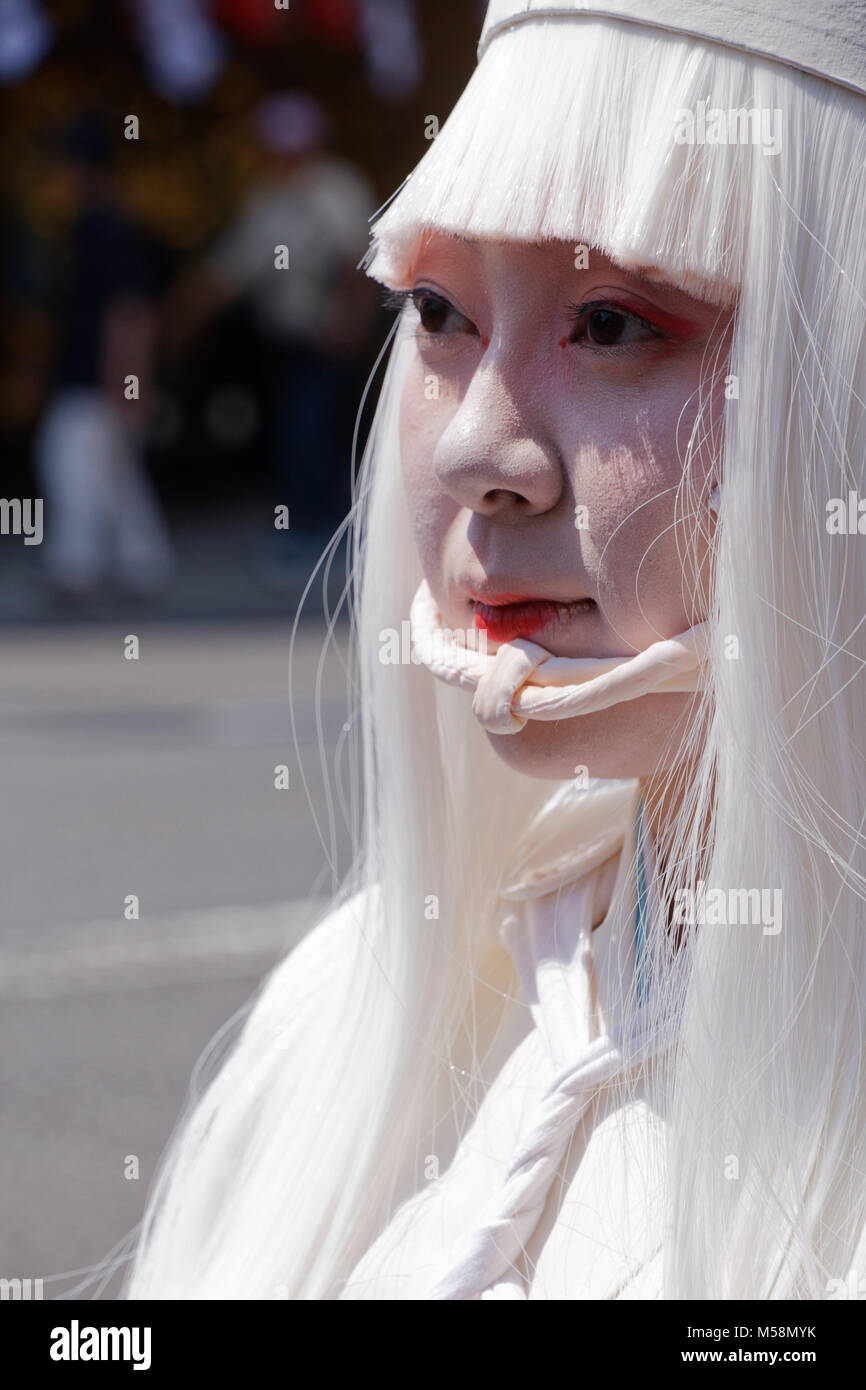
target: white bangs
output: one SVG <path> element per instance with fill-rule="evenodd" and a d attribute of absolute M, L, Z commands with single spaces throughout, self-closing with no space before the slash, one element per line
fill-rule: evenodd
<path fill-rule="evenodd" d="M 623 267 L 654 267 L 686 291 L 721 305 L 733 302 L 740 282 L 754 180 L 772 175 L 780 154 L 768 152 L 762 134 L 786 92 L 803 77 L 732 51 L 628 23 L 582 19 L 567 23 L 539 20 L 503 33 L 493 41 L 432 146 L 375 223 L 366 263 L 369 275 L 397 289 L 409 288 L 420 235 L 428 228 L 463 236 L 534 241 L 570 240 L 600 249 Z M 685 143 L 684 111 L 701 121 L 700 106 L 739 116 L 750 143 Z"/>

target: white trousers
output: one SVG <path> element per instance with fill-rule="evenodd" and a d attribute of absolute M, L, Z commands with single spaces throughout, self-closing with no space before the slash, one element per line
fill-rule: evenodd
<path fill-rule="evenodd" d="M 49 403 L 36 436 L 34 463 L 44 505 L 45 525 L 44 560 L 50 576 L 67 587 L 87 589 L 109 576 L 139 589 L 158 588 L 168 578 L 173 564 L 173 552 L 158 502 L 141 461 L 138 448 L 113 407 L 99 389 L 82 387 L 59 391 Z"/>

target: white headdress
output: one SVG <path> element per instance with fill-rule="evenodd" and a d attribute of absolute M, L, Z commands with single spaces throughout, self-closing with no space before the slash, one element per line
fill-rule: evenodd
<path fill-rule="evenodd" d="M 488 6 L 478 48 L 479 61 L 495 38 L 520 24 L 543 19 L 572 20 L 582 17 L 625 20 L 719 44 L 803 70 L 866 95 L 866 9 L 856 0 L 810 0 L 809 6 L 779 5 L 771 1 L 717 4 L 717 0 L 557 0 L 553 3 L 538 3 L 534 0 L 492 0 Z"/>

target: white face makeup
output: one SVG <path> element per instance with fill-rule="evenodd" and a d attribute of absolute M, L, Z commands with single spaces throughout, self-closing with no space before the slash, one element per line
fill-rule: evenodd
<path fill-rule="evenodd" d="M 486 629 L 489 652 L 505 641 L 526 636 L 559 656 L 631 656 L 661 638 L 674 636 L 707 617 L 708 543 L 713 517 L 707 505 L 719 449 L 730 314 L 669 286 L 654 272 L 626 272 L 590 249 L 587 268 L 576 269 L 573 243 L 468 242 L 432 233 L 416 258 L 406 331 L 416 336 L 401 402 L 400 439 L 405 488 L 422 568 L 448 628 Z M 668 764 L 681 739 L 691 696 L 648 696 L 594 714 L 553 723 L 531 722 L 517 735 L 489 735 L 497 752 L 513 766 L 532 776 L 566 778 L 583 766 L 591 777 L 648 777 Z"/>

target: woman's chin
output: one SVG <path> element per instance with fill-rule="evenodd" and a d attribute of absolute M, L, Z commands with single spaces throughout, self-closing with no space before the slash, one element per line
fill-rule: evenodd
<path fill-rule="evenodd" d="M 592 714 L 554 721 L 531 720 L 516 734 L 487 734 L 491 747 L 508 766 L 525 776 L 549 780 L 590 779 L 622 779 L 652 776 L 674 762 L 674 753 L 682 740 L 693 697 L 687 694 L 649 695 Z"/>

